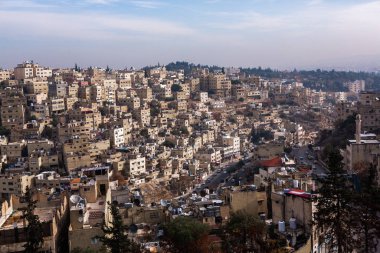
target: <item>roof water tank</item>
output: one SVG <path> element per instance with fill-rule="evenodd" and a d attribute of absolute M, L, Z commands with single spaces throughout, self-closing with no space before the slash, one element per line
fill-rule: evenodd
<path fill-rule="evenodd" d="M 294 188 L 298 188 L 299 186 L 299 181 L 297 180 L 293 180 L 293 186 Z"/>
<path fill-rule="evenodd" d="M 278 226 L 279 233 L 280 232 L 285 232 L 285 221 L 279 221 Z"/>
<path fill-rule="evenodd" d="M 294 218 L 290 218 L 289 220 L 290 228 L 294 230 L 297 228 L 296 221 L 296 219 Z"/>

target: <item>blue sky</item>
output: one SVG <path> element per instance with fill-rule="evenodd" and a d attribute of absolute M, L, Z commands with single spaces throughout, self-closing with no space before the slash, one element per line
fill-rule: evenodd
<path fill-rule="evenodd" d="M 230 66 L 261 66 L 282 69 L 305 68 L 341 68 L 364 69 L 380 66 L 380 1 L 352 0 L 193 0 L 182 1 L 163 0 L 0 0 L 0 67 L 10 68 L 25 60 L 32 59 L 43 65 L 57 67 L 70 67 L 77 63 L 81 66 L 103 66 L 109 65 L 114 68 L 139 67 L 159 63 L 164 64 L 178 60 L 184 60 L 196 63 Z"/>

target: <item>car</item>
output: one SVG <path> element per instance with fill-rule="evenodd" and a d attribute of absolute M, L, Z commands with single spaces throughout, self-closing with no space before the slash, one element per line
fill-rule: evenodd
<path fill-rule="evenodd" d="M 219 169 L 218 168 L 217 173 L 220 173 L 221 171 L 221 169 Z"/>

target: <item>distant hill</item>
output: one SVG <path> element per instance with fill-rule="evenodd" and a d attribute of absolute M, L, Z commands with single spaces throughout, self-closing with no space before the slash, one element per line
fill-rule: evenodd
<path fill-rule="evenodd" d="M 359 80 L 366 80 L 366 89 L 369 90 L 380 91 L 380 72 L 366 72 L 362 71 L 358 72 L 352 71 L 322 70 L 321 69 L 313 70 L 303 70 L 283 71 L 267 68 L 255 67 L 253 68 L 240 68 L 241 71 L 248 75 L 260 76 L 264 78 L 269 78 L 289 79 L 287 80 L 302 82 L 305 86 L 313 89 L 325 91 L 347 91 L 347 89 L 344 85 L 345 82 Z M 223 67 L 219 66 L 211 66 L 191 63 L 184 61 L 171 62 L 165 66 L 167 70 L 171 71 L 184 70 L 185 74 L 189 74 L 193 68 L 209 68 L 210 72 L 217 71 L 221 71 Z M 158 66 L 150 66 L 145 68 L 152 68 Z"/>

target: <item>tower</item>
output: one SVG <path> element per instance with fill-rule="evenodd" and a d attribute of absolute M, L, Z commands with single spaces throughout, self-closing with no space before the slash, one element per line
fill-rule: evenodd
<path fill-rule="evenodd" d="M 359 144 L 361 143 L 361 116 L 359 113 L 356 117 L 356 135 L 355 133 L 356 139 L 356 143 Z"/>

